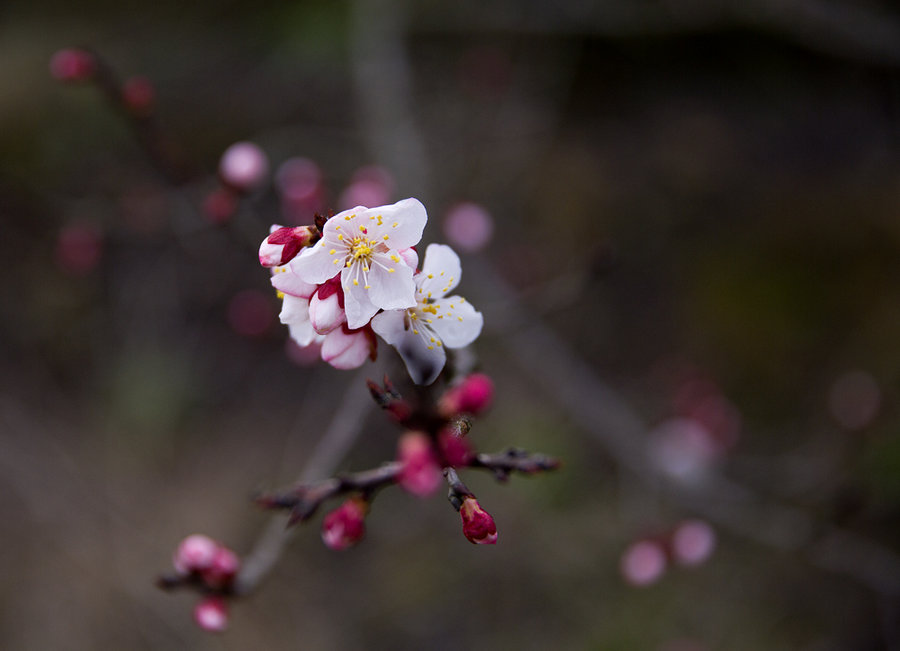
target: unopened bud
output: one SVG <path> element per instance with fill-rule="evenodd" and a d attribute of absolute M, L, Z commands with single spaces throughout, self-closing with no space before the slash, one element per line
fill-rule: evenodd
<path fill-rule="evenodd" d="M 366 327 L 358 330 L 350 330 L 344 325 L 333 330 L 326 335 L 322 344 L 321 355 L 322 359 L 337 369 L 346 370 L 360 367 L 369 359 L 374 359 L 376 342 L 370 328 Z"/>
<path fill-rule="evenodd" d="M 360 498 L 352 498 L 347 500 L 323 519 L 321 535 L 325 545 L 331 549 L 340 551 L 353 546 L 363 538 L 365 531 L 365 524 L 364 520 L 368 509 L 367 503 Z"/>
<path fill-rule="evenodd" d="M 313 328 L 320 334 L 327 334 L 342 324 L 346 322 L 346 317 L 342 303 L 342 292 L 339 279 L 335 282 L 328 282 L 319 286 L 317 291 L 310 300 L 309 311 L 309 317 Z"/>
<path fill-rule="evenodd" d="M 207 568 L 202 571 L 202 577 L 204 581 L 210 588 L 217 589 L 221 589 L 231 584 L 233 580 L 240 568 L 240 561 L 238 557 L 232 550 L 227 547 L 220 545 L 216 551 L 211 563 Z"/>
<path fill-rule="evenodd" d="M 401 437 L 398 444 L 398 460 L 402 465 L 398 478 L 398 484 L 407 491 L 419 497 L 425 497 L 430 495 L 438 488 L 442 481 L 442 473 L 433 449 L 431 439 L 422 432 L 408 432 Z"/>
<path fill-rule="evenodd" d="M 468 466 L 474 455 L 470 443 L 453 428 L 448 427 L 441 430 L 438 436 L 438 443 L 443 457 L 447 464 L 456 468 Z"/>
<path fill-rule="evenodd" d="M 261 244 L 259 250 L 259 263 L 265 267 L 272 267 L 285 265 L 297 255 L 302 248 L 308 246 L 313 237 L 314 228 L 309 226 L 287 227 L 273 226 L 270 234 Z"/>
<path fill-rule="evenodd" d="M 219 172 L 223 181 L 237 190 L 248 193 L 262 183 L 269 170 L 269 164 L 267 156 L 258 145 L 248 142 L 239 142 L 230 146 L 224 153 L 220 161 Z"/>
<path fill-rule="evenodd" d="M 122 90 L 122 101 L 127 110 L 137 116 L 147 116 L 152 112 L 155 101 L 156 95 L 155 89 L 150 80 L 142 76 L 135 76 L 125 81 Z"/>
<path fill-rule="evenodd" d="M 464 536 L 474 544 L 496 544 L 498 537 L 496 526 L 492 517 L 483 509 L 475 498 L 467 496 L 463 500 L 459 512 L 462 520 Z"/>
<path fill-rule="evenodd" d="M 180 574 L 189 574 L 196 571 L 203 571 L 211 566 L 219 547 L 217 543 L 207 536 L 200 534 L 194 534 L 181 541 L 173 557 L 173 565 Z"/>
<path fill-rule="evenodd" d="M 59 81 L 68 82 L 74 82 L 85 81 L 92 77 L 96 70 L 96 61 L 93 55 L 87 51 L 76 48 L 66 48 L 55 53 L 51 59 L 50 64 L 51 75 Z"/>
<path fill-rule="evenodd" d="M 197 625 L 204 630 L 210 632 L 222 632 L 226 630 L 228 625 L 228 610 L 226 602 L 221 597 L 208 597 L 201 600 L 195 607 L 193 613 L 194 619 Z"/>
<path fill-rule="evenodd" d="M 477 415 L 483 412 L 489 407 L 493 400 L 494 388 L 493 382 L 486 374 L 475 373 L 468 376 L 459 384 L 446 391 L 439 401 L 439 408 L 442 414 L 449 417 L 462 413 Z"/>

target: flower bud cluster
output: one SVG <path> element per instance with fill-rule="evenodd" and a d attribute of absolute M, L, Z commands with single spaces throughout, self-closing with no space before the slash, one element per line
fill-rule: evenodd
<path fill-rule="evenodd" d="M 192 586 L 204 595 L 196 605 L 193 612 L 195 622 L 203 629 L 212 632 L 221 632 L 227 628 L 228 620 L 227 602 L 224 597 L 231 593 L 234 581 L 241 565 L 238 557 L 230 548 L 202 534 L 194 534 L 182 539 L 173 556 L 173 564 L 177 575 L 163 580 L 164 587 L 174 587 L 182 585 Z"/>
<path fill-rule="evenodd" d="M 360 205 L 328 218 L 317 216 L 315 225 L 296 227 L 273 226 L 270 235 L 262 242 L 259 252 L 260 263 L 273 270 L 272 283 L 284 301 L 279 320 L 289 327 L 290 336 L 299 347 L 320 346 L 322 359 L 338 369 L 357 368 L 377 355 L 377 335 L 398 351 L 415 383 L 425 385 L 433 383 L 446 364 L 446 348 L 462 348 L 472 343 L 482 331 L 483 317 L 462 296 L 450 295 L 462 276 L 459 258 L 447 245 L 429 245 L 421 269 L 415 246 L 419 243 L 427 218 L 425 207 L 412 197 L 393 204 L 367 208 Z"/>

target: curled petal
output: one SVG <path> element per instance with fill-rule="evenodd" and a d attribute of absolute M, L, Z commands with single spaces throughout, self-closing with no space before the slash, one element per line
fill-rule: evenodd
<path fill-rule="evenodd" d="M 309 308 L 309 316 L 312 326 L 318 334 L 326 334 L 338 327 L 347 320 L 343 310 L 339 304 L 339 298 L 337 293 L 332 293 L 325 298 L 321 298 L 321 294 L 317 293 L 310 299 Z"/>
<path fill-rule="evenodd" d="M 317 285 L 306 282 L 296 273 L 292 270 L 292 264 L 284 267 L 275 267 L 271 279 L 272 285 L 279 291 L 285 294 L 306 299 L 310 298 L 316 290 Z"/>

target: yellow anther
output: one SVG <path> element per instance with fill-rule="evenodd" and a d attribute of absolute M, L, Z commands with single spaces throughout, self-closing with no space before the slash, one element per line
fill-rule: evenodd
<path fill-rule="evenodd" d="M 389 268 L 386 270 L 390 273 L 394 273 L 395 271 L 395 269 L 393 268 Z"/>
<path fill-rule="evenodd" d="M 418 333 L 420 332 L 416 329 L 413 329 L 413 333 L 416 335 L 420 334 Z"/>
<path fill-rule="evenodd" d="M 389 236 L 388 235 L 384 235 L 383 238 L 384 242 L 385 241 L 389 240 Z"/>
<path fill-rule="evenodd" d="M 398 263 L 400 262 L 400 258 L 396 255 L 391 255 L 390 257 L 393 262 Z"/>
<path fill-rule="evenodd" d="M 336 249 L 332 248 L 329 252 L 329 255 L 334 255 L 336 253 Z"/>
<path fill-rule="evenodd" d="M 278 299 L 283 299 L 285 298 L 285 294 L 281 291 L 280 290 L 276 292 L 276 295 Z"/>
<path fill-rule="evenodd" d="M 358 280 L 356 279 L 354 279 L 353 282 L 354 286 L 358 286 L 359 284 Z"/>
<path fill-rule="evenodd" d="M 431 305 L 427 305 L 423 307 L 422 306 L 421 311 L 437 315 L 437 310 L 435 306 Z"/>
<path fill-rule="evenodd" d="M 394 222 L 392 225 L 392 228 L 395 228 L 399 226 L 398 222 Z"/>
<path fill-rule="evenodd" d="M 462 322 L 463 321 L 463 317 L 460 316 L 456 318 L 458 318 L 458 321 Z"/>

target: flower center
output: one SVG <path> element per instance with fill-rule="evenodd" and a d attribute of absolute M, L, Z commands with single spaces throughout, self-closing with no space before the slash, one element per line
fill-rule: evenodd
<path fill-rule="evenodd" d="M 368 240 L 358 236 L 350 242 L 348 265 L 355 261 L 362 260 L 367 263 L 371 257 L 376 243 L 372 240 Z"/>

